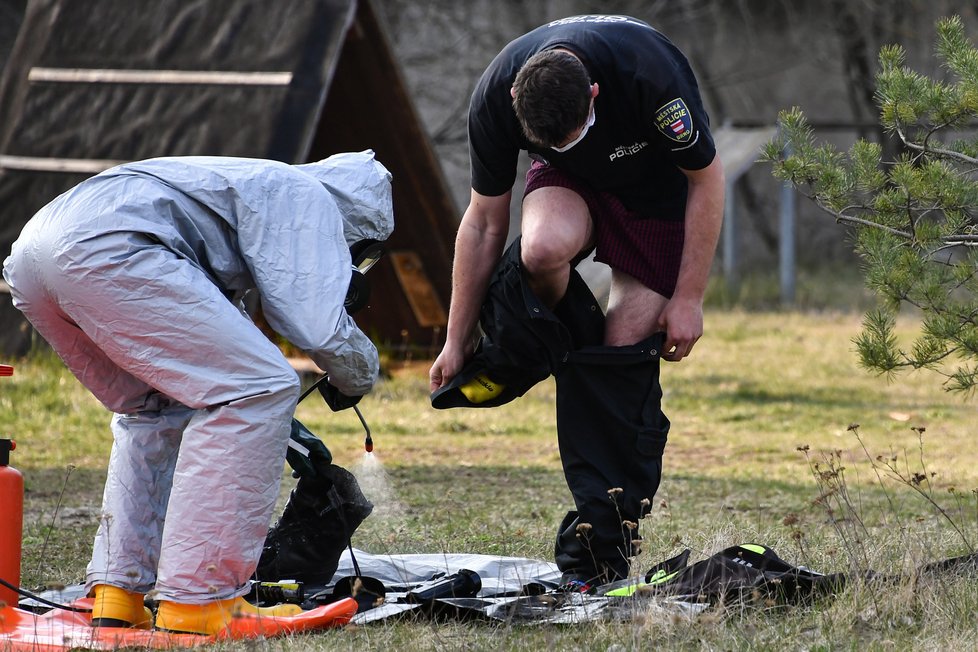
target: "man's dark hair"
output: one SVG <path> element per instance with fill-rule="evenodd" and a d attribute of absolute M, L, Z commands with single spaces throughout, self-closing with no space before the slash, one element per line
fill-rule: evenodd
<path fill-rule="evenodd" d="M 590 105 L 590 77 L 582 62 L 576 57 L 566 52 L 554 50 L 545 50 L 534 55 L 523 65 L 517 74 L 513 84 L 515 96 L 512 103 L 518 119 L 527 138 L 538 145 L 549 147 L 561 145 L 573 131 L 582 126 L 588 117 Z"/>

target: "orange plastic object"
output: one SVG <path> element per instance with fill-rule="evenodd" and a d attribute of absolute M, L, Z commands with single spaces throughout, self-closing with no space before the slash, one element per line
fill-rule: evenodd
<path fill-rule="evenodd" d="M 0 578 L 15 586 L 20 585 L 20 574 L 23 515 L 23 499 L 24 491 L 23 478 L 20 472 L 9 466 L 9 453 L 16 448 L 16 443 L 10 439 L 0 439 Z M 5 604 L 15 606 L 19 603 L 19 595 L 11 589 L 0 585 L 0 605 Z M 13 376 L 14 368 L 8 365 L 0 365 L 0 376 Z"/>
<path fill-rule="evenodd" d="M 189 648 L 212 644 L 220 640 L 231 640 L 278 637 L 295 633 L 338 627 L 347 624 L 357 611 L 357 602 L 352 598 L 345 599 L 290 617 L 256 617 L 244 616 L 234 619 L 227 629 L 213 636 L 206 636 L 124 628 L 90 627 L 90 613 L 79 613 L 56 609 L 40 615 L 13 607 L 0 608 L 0 650 L 15 652 L 59 652 L 72 649 L 115 650 L 122 648 L 172 649 L 177 648 Z M 92 598 L 84 598 L 71 604 L 76 607 L 92 607 Z"/>
<path fill-rule="evenodd" d="M 19 586 L 20 582 L 24 486 L 22 473 L 9 465 L 9 454 L 16 446 L 15 441 L 8 439 L 0 439 L 0 578 L 15 586 Z M 19 594 L 0 584 L 0 602 L 15 607 L 19 601 Z"/>

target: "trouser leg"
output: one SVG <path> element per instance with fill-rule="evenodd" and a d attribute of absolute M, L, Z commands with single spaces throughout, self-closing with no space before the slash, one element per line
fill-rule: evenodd
<path fill-rule="evenodd" d="M 657 335 L 636 345 L 624 347 L 589 347 L 570 354 L 566 368 L 557 378 L 557 426 L 559 447 L 566 480 L 575 502 L 577 513 L 566 517 L 558 536 L 555 550 L 558 567 L 566 574 L 608 581 L 627 576 L 640 521 L 649 511 L 661 477 L 663 452 L 670 424 L 661 410 L 661 389 L 659 383 L 659 358 L 663 336 Z"/>
<path fill-rule="evenodd" d="M 297 395 L 291 391 L 279 391 L 240 399 L 196 412 L 185 430 L 175 470 L 162 540 L 157 586 L 158 598 L 178 602 L 197 603 L 240 596 L 247 592 L 249 580 L 255 571 L 279 491 L 291 416 L 294 410 Z"/>
<path fill-rule="evenodd" d="M 160 551 L 163 525 L 182 433 L 193 413 L 191 409 L 154 391 L 149 394 L 143 407 L 127 414 L 115 414 L 112 420 L 113 443 L 103 497 L 99 526 L 95 539 L 92 558 L 87 571 L 87 585 L 109 584 L 139 593 L 146 593 L 154 586 Z"/>
<path fill-rule="evenodd" d="M 587 284 L 575 270 L 571 271 L 564 297 L 552 311 L 533 294 L 521 265 L 521 240 L 517 239 L 508 248 L 494 270 L 480 313 L 480 325 L 484 333 L 472 358 L 452 380 L 432 395 L 432 406 L 438 409 L 457 407 L 494 407 L 512 401 L 563 366 L 567 351 L 588 344 L 601 343 L 604 333 L 604 315 Z M 479 374 L 484 375 L 500 388 L 494 395 L 484 400 L 473 401 L 459 389 L 473 382 Z"/>

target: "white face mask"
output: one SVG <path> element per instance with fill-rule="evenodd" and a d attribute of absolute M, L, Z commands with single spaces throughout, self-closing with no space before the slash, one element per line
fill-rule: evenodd
<path fill-rule="evenodd" d="M 561 153 L 568 151 L 583 139 L 591 126 L 595 123 L 595 117 L 594 104 L 592 99 L 588 118 L 581 130 L 580 133 L 574 140 L 567 144 L 559 147 L 550 147 L 555 151 Z"/>

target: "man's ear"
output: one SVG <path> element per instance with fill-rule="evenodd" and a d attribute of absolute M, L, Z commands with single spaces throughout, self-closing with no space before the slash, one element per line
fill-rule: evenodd
<path fill-rule="evenodd" d="M 511 95 L 511 98 L 514 99 L 516 98 L 516 94 L 515 87 L 511 87 L 510 91 Z"/>
<path fill-rule="evenodd" d="M 591 84 L 591 97 L 592 99 L 597 97 L 599 93 L 599 87 L 598 83 L 594 82 L 596 83 Z"/>

